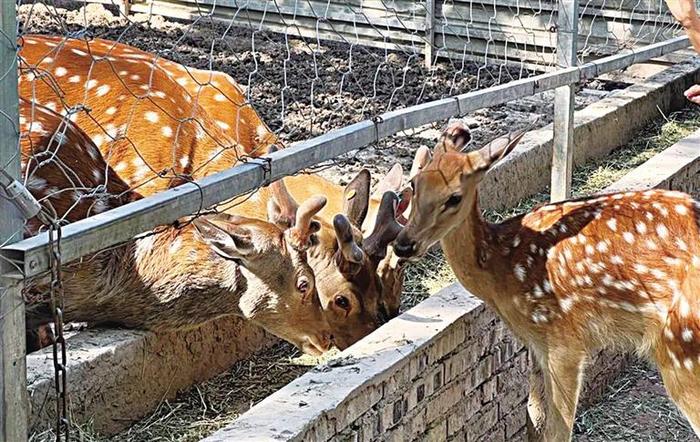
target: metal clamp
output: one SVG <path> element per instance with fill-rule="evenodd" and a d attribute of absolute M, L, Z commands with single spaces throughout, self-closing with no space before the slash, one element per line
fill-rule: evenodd
<path fill-rule="evenodd" d="M 0 187 L 2 187 L 8 198 L 17 208 L 25 219 L 29 219 L 33 218 L 41 211 L 42 207 L 26 187 L 17 180 L 13 179 L 6 171 L 0 169 Z"/>

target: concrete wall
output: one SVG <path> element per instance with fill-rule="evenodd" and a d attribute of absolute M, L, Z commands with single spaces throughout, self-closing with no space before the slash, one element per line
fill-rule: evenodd
<path fill-rule="evenodd" d="M 526 416 L 528 353 L 487 306 L 454 283 L 403 314 L 344 352 L 336 359 L 307 373 L 264 400 L 229 426 L 207 438 L 203 442 L 270 440 L 299 441 L 353 441 L 464 440 L 517 441 L 526 439 Z M 641 188 L 677 186 L 697 193 L 700 189 L 700 130 L 654 157 L 606 190 L 611 191 Z M 606 352 L 601 352 L 590 359 L 586 372 L 582 406 L 596 398 L 626 361 L 625 357 Z"/>

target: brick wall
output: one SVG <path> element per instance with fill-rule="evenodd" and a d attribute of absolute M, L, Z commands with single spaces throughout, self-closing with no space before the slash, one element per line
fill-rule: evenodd
<path fill-rule="evenodd" d="M 205 440 L 209 442 L 228 440 L 334 440 L 338 441 L 413 440 L 473 440 L 511 441 L 524 439 L 526 420 L 527 377 L 528 357 L 525 349 L 485 305 L 457 284 L 453 284 L 389 323 L 372 335 L 343 353 L 340 359 L 314 369 L 266 399 L 228 427 Z"/>
<path fill-rule="evenodd" d="M 494 315 L 481 304 L 450 327 L 450 331 L 429 344 L 426 348 L 411 355 L 409 363 L 382 385 L 382 397 L 369 411 L 340 431 L 334 439 L 366 441 L 385 439 L 400 441 L 414 439 L 445 440 L 464 440 L 465 434 L 468 440 L 485 439 L 496 441 L 514 440 L 523 435 L 525 430 L 525 405 L 527 394 L 527 352 Z M 454 293 L 462 288 L 450 287 L 447 291 Z"/>

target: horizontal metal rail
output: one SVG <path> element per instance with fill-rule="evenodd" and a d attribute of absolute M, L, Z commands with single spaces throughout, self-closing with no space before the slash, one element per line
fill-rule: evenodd
<path fill-rule="evenodd" d="M 61 249 L 64 262 L 68 262 L 132 239 L 135 235 L 172 222 L 182 217 L 253 190 L 271 181 L 296 173 L 303 169 L 363 147 L 399 132 L 468 113 L 478 109 L 495 106 L 540 92 L 571 84 L 689 47 L 688 38 L 684 36 L 604 58 L 578 66 L 515 81 L 506 84 L 385 113 L 372 120 L 366 120 L 299 143 L 269 155 L 268 160 L 257 160 L 238 165 L 230 169 L 103 213 L 68 225 L 63 228 Z M 35 276 L 49 270 L 49 242 L 47 232 L 2 248 L 2 256 L 16 261 L 26 277 Z"/>

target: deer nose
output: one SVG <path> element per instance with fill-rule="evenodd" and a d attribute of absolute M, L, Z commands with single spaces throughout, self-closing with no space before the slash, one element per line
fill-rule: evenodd
<path fill-rule="evenodd" d="M 394 251 L 397 256 L 404 258 L 410 257 L 415 253 L 416 249 L 416 241 L 400 237 L 394 244 Z"/>

